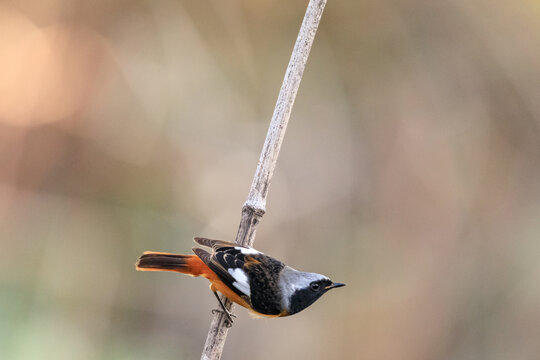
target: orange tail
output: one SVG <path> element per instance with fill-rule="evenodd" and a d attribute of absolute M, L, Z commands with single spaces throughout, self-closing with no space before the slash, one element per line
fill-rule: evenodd
<path fill-rule="evenodd" d="M 195 255 L 190 255 L 174 254 L 158 252 L 145 252 L 139 259 L 136 265 L 136 270 L 143 271 L 169 271 L 178 272 L 193 276 L 198 276 L 207 274 L 211 271 L 203 262 L 200 258 Z"/>

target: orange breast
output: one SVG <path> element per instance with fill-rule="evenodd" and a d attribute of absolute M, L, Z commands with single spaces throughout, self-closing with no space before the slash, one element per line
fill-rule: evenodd
<path fill-rule="evenodd" d="M 246 308 L 250 309 L 250 305 L 242 298 L 232 290 L 224 284 L 221 280 L 217 279 L 215 280 L 210 280 L 211 282 L 210 289 L 213 291 L 218 291 L 232 301 Z"/>
<path fill-rule="evenodd" d="M 215 273 L 203 263 L 206 268 L 201 275 L 206 278 L 211 282 L 210 289 L 213 291 L 218 291 L 232 301 L 246 308 L 250 308 L 249 304 L 236 293 L 223 283 Z"/>

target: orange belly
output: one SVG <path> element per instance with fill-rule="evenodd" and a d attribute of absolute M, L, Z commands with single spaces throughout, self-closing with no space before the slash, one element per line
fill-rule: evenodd
<path fill-rule="evenodd" d="M 211 291 L 218 291 L 232 301 L 250 310 L 250 314 L 255 318 L 260 318 L 264 317 L 269 318 L 289 316 L 288 311 L 284 310 L 279 314 L 273 315 L 263 314 L 255 311 L 251 307 L 246 301 L 227 286 L 225 285 L 213 271 L 208 268 L 208 271 L 203 271 L 202 276 L 208 279 L 211 283 L 210 287 Z"/>
<path fill-rule="evenodd" d="M 242 298 L 223 283 L 221 280 L 217 279 L 218 280 L 210 280 L 211 282 L 210 289 L 213 291 L 218 291 L 232 301 L 246 308 L 250 309 L 250 307 L 248 303 Z"/>
<path fill-rule="evenodd" d="M 250 307 L 248 303 L 236 293 L 223 283 L 219 278 L 212 270 L 207 267 L 207 270 L 202 272 L 201 276 L 205 277 L 211 282 L 210 289 L 215 292 L 216 290 L 222 294 L 232 301 L 244 307 L 249 309 Z"/>

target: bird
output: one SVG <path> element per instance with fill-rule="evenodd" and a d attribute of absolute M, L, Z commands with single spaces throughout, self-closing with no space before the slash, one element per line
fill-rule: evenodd
<path fill-rule="evenodd" d="M 191 248 L 195 255 L 188 255 L 146 251 L 138 260 L 136 264 L 136 270 L 143 271 L 171 271 L 189 275 L 195 277 L 204 277 L 210 281 L 210 289 L 218 300 L 221 309 L 214 309 L 213 312 L 219 311 L 224 313 L 228 322 L 227 327 L 232 326 L 235 315 L 226 309 L 217 292 L 248 310 L 256 317 L 283 317 L 295 314 L 305 309 L 311 305 L 330 289 L 341 287 L 346 284 L 334 282 L 324 275 L 310 272 L 299 271 L 253 248 L 226 241 L 195 237 L 194 240 L 198 245 L 211 249 L 210 252 L 200 247 Z"/>

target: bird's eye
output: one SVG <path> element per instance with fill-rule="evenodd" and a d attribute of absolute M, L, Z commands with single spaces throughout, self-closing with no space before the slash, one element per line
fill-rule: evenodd
<path fill-rule="evenodd" d="M 317 282 L 315 282 L 310 285 L 311 289 L 311 290 L 315 291 L 318 291 L 320 288 L 320 284 Z"/>

